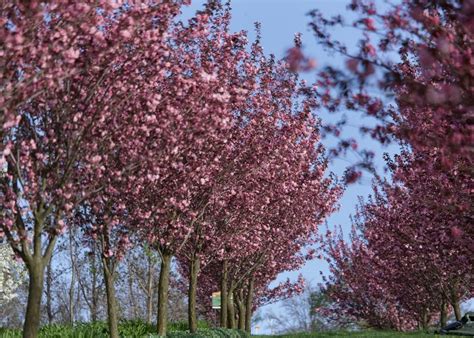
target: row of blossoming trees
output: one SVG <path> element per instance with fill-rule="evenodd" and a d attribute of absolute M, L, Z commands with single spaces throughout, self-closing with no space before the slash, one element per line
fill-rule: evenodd
<path fill-rule="evenodd" d="M 280 271 L 297 268 L 313 255 L 302 250 L 314 240 L 318 225 L 333 211 L 341 189 L 332 178 L 325 175 L 326 165 L 319 141 L 318 124 L 310 112 L 316 104 L 285 63 L 264 55 L 258 40 L 250 46 L 244 33 L 229 33 L 230 11 L 213 0 L 185 24 L 176 19 L 185 0 L 117 5 L 116 1 L 11 2 L 1 3 L 0 119 L 1 125 L 0 234 L 26 266 L 29 277 L 29 292 L 23 333 L 25 337 L 37 337 L 44 273 L 58 239 L 69 227 L 78 227 L 84 235 L 83 242 L 100 246 L 106 291 L 109 328 L 112 337 L 118 337 L 117 307 L 114 280 L 120 259 L 131 246 L 146 243 L 161 256 L 157 328 L 161 336 L 166 334 L 169 277 L 172 258 L 176 259 L 188 282 L 189 325 L 192 332 L 197 331 L 196 306 L 198 300 L 207 307 L 211 291 L 222 291 L 221 325 L 250 329 L 251 312 L 260 304 L 298 289 L 298 284 L 285 283 L 272 290 L 268 285 Z"/>
<path fill-rule="evenodd" d="M 376 122 L 374 127 L 362 127 L 364 131 L 383 142 L 396 141 L 402 145 L 402 152 L 393 158 L 386 157 L 390 176 L 385 179 L 375 179 L 373 196 L 361 204 L 354 221 L 350 245 L 345 242 L 341 232 L 327 235 L 324 245 L 332 273 L 326 284 L 326 290 L 336 304 L 320 311 L 364 321 L 371 326 L 404 330 L 419 327 L 425 328 L 436 319 L 444 326 L 450 309 L 459 321 L 461 315 L 460 302 L 474 296 L 474 261 L 473 190 L 474 42 L 474 1 L 433 1 L 429 0 L 407 1 L 396 4 L 385 12 L 378 11 L 374 2 L 353 0 L 348 7 L 358 14 L 352 25 L 364 31 L 359 52 L 352 54 L 346 47 L 332 39 L 328 28 L 345 24 L 341 17 L 327 19 L 315 11 L 312 26 L 322 44 L 347 56 L 347 70 L 328 68 L 321 73 L 323 79 L 321 93 L 325 101 L 332 110 L 344 109 L 364 112 Z M 338 151 L 342 151 L 351 142 L 342 139 Z M 333 131 L 338 127 L 328 126 L 326 130 Z M 360 176 L 357 171 L 352 171 L 352 177 Z M 391 94 L 385 98 L 376 94 Z"/>

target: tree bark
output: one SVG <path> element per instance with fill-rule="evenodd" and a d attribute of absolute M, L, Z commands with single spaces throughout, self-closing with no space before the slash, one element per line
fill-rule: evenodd
<path fill-rule="evenodd" d="M 131 312 L 131 316 L 134 320 L 138 318 L 138 312 L 137 307 L 136 298 L 134 294 L 133 283 L 133 278 L 132 269 L 129 263 L 128 272 L 128 281 L 129 297 L 131 308 L 132 306 Z"/>
<path fill-rule="evenodd" d="M 166 336 L 167 325 L 168 307 L 169 280 L 171 261 L 171 253 L 163 252 L 161 256 L 161 266 L 159 278 L 158 291 L 158 300 L 157 323 L 157 330 L 159 336 Z M 151 291 L 148 296 L 148 306 L 151 306 L 153 293 Z M 150 318 L 152 313 L 149 313 Z"/>
<path fill-rule="evenodd" d="M 56 235 L 50 235 L 43 251 L 42 231 L 46 214 L 42 207 L 39 207 L 34 214 L 35 215 L 32 241 L 33 247 L 33 253 L 30 252 L 29 245 L 24 238 L 20 240 L 22 244 L 21 256 L 27 267 L 29 276 L 29 288 L 27 305 L 23 330 L 23 338 L 37 338 L 39 329 L 41 314 L 41 301 L 44 284 L 44 276 L 45 268 L 50 262 L 57 239 Z M 24 225 L 20 215 L 17 219 L 20 230 Z M 56 214 L 56 219 L 60 218 L 60 214 Z"/>
<path fill-rule="evenodd" d="M 52 259 L 51 259 L 47 266 L 46 277 L 46 309 L 48 320 L 48 324 L 52 324 L 54 317 L 53 311 L 52 308 L 52 284 L 53 280 L 52 273 Z"/>
<path fill-rule="evenodd" d="M 420 326 L 423 331 L 426 331 L 428 328 L 428 314 L 427 309 L 423 309 L 423 310 L 421 315 Z"/>
<path fill-rule="evenodd" d="M 456 289 L 454 286 L 451 290 L 451 297 L 450 301 L 454 311 L 455 317 L 457 321 L 461 320 L 462 316 L 460 306 L 459 298 L 457 294 Z"/>
<path fill-rule="evenodd" d="M 447 313 L 446 304 L 444 300 L 441 302 L 440 309 L 440 327 L 442 328 L 446 326 L 447 324 Z"/>
<path fill-rule="evenodd" d="M 74 323 L 74 299 L 75 283 L 76 261 L 74 249 L 73 244 L 73 230 L 71 227 L 69 230 L 69 251 L 71 263 L 71 277 L 69 291 L 69 323 L 72 327 Z"/>
<path fill-rule="evenodd" d="M 246 316 L 245 329 L 250 335 L 251 331 L 251 327 L 252 311 L 253 301 L 254 277 L 252 276 L 249 281 L 247 293 L 246 304 Z"/>
<path fill-rule="evenodd" d="M 91 301 L 91 318 L 92 322 L 96 322 L 97 320 L 98 304 L 98 290 L 97 281 L 98 269 L 96 263 L 96 254 L 95 245 L 93 250 L 90 263 L 91 265 L 92 280 L 91 293 L 92 298 Z"/>
<path fill-rule="evenodd" d="M 243 289 L 240 289 L 239 292 L 239 296 L 237 301 L 238 307 L 238 317 L 239 321 L 238 322 L 238 326 L 239 330 L 245 330 L 246 312 L 243 294 Z"/>
<path fill-rule="evenodd" d="M 41 299 L 43 291 L 44 271 L 44 263 L 42 258 L 32 258 L 32 260 L 27 264 L 29 277 L 29 288 L 26 315 L 23 330 L 23 338 L 37 338 L 40 323 Z"/>
<path fill-rule="evenodd" d="M 228 264 L 227 260 L 224 260 L 223 263 L 222 273 L 221 284 L 221 299 L 220 320 L 220 326 L 224 328 L 227 327 L 227 290 L 228 268 Z"/>
<path fill-rule="evenodd" d="M 109 258 L 103 257 L 102 261 L 103 261 L 104 276 L 106 289 L 107 303 L 108 321 L 109 333 L 111 338 L 119 338 L 118 329 L 118 312 L 115 294 L 114 275 L 114 268 L 113 268 Z"/>
<path fill-rule="evenodd" d="M 456 320 L 461 320 L 462 316 L 460 306 L 459 300 L 455 300 L 452 304 Z"/>
<path fill-rule="evenodd" d="M 147 256 L 148 271 L 147 280 L 147 322 L 150 326 L 152 322 L 153 306 L 153 267 L 151 254 Z M 166 330 L 166 323 L 165 325 L 165 332 Z"/>
<path fill-rule="evenodd" d="M 227 304 L 228 308 L 227 313 L 228 313 L 227 326 L 229 329 L 234 329 L 236 328 L 235 317 L 235 310 L 233 296 L 233 292 L 231 287 L 228 293 L 228 297 Z"/>
<path fill-rule="evenodd" d="M 196 304 L 197 280 L 199 272 L 199 268 L 200 262 L 198 257 L 194 256 L 191 260 L 190 265 L 189 278 L 188 305 L 188 315 L 189 329 L 191 333 L 195 333 L 197 330 L 197 323 Z"/>

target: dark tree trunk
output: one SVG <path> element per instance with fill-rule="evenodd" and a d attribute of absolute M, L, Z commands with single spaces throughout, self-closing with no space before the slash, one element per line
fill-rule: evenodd
<path fill-rule="evenodd" d="M 25 320 L 23 328 L 23 338 L 33 338 L 37 337 L 40 323 L 41 309 L 41 300 L 43 291 L 44 269 L 44 263 L 41 257 L 39 259 L 33 258 L 31 262 L 28 263 L 29 284 L 29 288 L 27 306 Z"/>
<path fill-rule="evenodd" d="M 455 317 L 457 321 L 461 320 L 462 316 L 460 306 L 459 298 L 457 294 L 456 289 L 454 286 L 451 290 L 451 297 L 450 301 L 454 311 Z"/>
<path fill-rule="evenodd" d="M 76 265 L 76 258 L 74 250 L 73 237 L 74 233 L 72 228 L 70 228 L 69 231 L 69 251 L 71 263 L 71 277 L 69 291 L 69 323 L 72 327 L 74 323 L 74 297 L 75 287 Z"/>
<path fill-rule="evenodd" d="M 253 297 L 254 279 L 252 276 L 249 281 L 247 293 L 246 304 L 246 315 L 245 330 L 249 333 L 251 333 L 251 323 L 252 315 Z"/>
<path fill-rule="evenodd" d="M 197 324 L 196 303 L 197 281 L 199 272 L 199 268 L 200 262 L 198 257 L 193 257 L 190 263 L 189 279 L 188 306 L 188 315 L 189 329 L 191 333 L 195 333 L 197 330 Z"/>
<path fill-rule="evenodd" d="M 114 269 L 111 263 L 109 258 L 103 257 L 103 261 L 104 277 L 106 289 L 107 303 L 108 321 L 109 333 L 111 338 L 119 338 L 118 329 L 118 311 L 115 294 L 114 275 Z"/>
<path fill-rule="evenodd" d="M 158 300 L 157 323 L 157 330 L 159 336 L 166 336 L 167 325 L 168 307 L 169 278 L 170 273 L 171 257 L 171 253 L 163 252 L 161 256 L 161 265 L 158 288 Z M 153 294 L 151 291 L 148 296 L 149 306 L 152 299 Z"/>
<path fill-rule="evenodd" d="M 428 328 L 428 314 L 427 309 L 423 309 L 423 310 L 421 315 L 420 326 L 423 331 L 426 331 Z"/>
<path fill-rule="evenodd" d="M 153 308 L 153 267 L 151 254 L 150 254 L 147 261 L 148 265 L 147 282 L 147 322 L 150 326 L 152 322 Z M 165 331 L 166 329 L 166 324 L 165 326 Z M 158 324 L 158 319 L 157 322 Z"/>
<path fill-rule="evenodd" d="M 48 324 L 52 324 L 54 317 L 52 306 L 52 281 L 53 283 L 52 269 L 51 264 L 52 266 L 52 258 L 47 266 L 46 277 L 46 309 L 48 320 Z"/>
<path fill-rule="evenodd" d="M 129 296 L 130 304 L 132 308 L 131 310 L 131 314 L 133 319 L 137 319 L 138 318 L 138 314 L 136 298 L 134 293 L 133 282 L 133 275 L 131 272 L 132 270 L 129 264 L 128 273 L 128 282 Z"/>
<path fill-rule="evenodd" d="M 227 290 L 228 268 L 228 262 L 224 259 L 222 271 L 221 286 L 221 299 L 220 320 L 220 326 L 224 328 L 227 326 Z"/>
<path fill-rule="evenodd" d="M 441 302 L 440 309 L 440 327 L 442 328 L 446 326 L 447 324 L 447 313 L 446 304 L 444 300 Z"/>
<path fill-rule="evenodd" d="M 92 295 L 91 304 L 91 318 L 92 322 L 96 322 L 98 318 L 97 311 L 98 313 L 98 292 L 97 279 L 98 269 L 96 263 L 96 256 L 95 247 L 91 257 L 91 270 L 92 276 L 91 297 Z"/>
<path fill-rule="evenodd" d="M 461 320 L 462 316 L 460 306 L 459 300 L 457 300 L 452 303 L 453 308 L 456 320 Z"/>

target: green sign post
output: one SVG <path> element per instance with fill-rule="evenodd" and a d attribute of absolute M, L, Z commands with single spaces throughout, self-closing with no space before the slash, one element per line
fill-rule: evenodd
<path fill-rule="evenodd" d="M 221 309 L 221 292 L 213 292 L 212 295 L 212 308 L 215 309 Z"/>

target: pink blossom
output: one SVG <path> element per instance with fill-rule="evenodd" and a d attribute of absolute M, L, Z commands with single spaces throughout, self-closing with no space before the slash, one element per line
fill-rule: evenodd
<path fill-rule="evenodd" d="M 451 236 L 456 239 L 458 239 L 462 237 L 463 233 L 463 232 L 459 227 L 455 226 L 454 225 L 451 229 Z"/>
<path fill-rule="evenodd" d="M 363 22 L 366 27 L 369 31 L 375 31 L 376 29 L 374 23 L 375 23 L 373 19 L 371 18 L 366 18 L 362 20 L 364 21 Z"/>
<path fill-rule="evenodd" d="M 103 158 L 99 155 L 96 155 L 91 158 L 91 163 L 95 164 L 99 163 L 102 159 Z"/>
<path fill-rule="evenodd" d="M 70 63 L 74 63 L 79 57 L 80 53 L 79 49 L 75 49 L 71 47 L 71 48 L 65 51 L 64 53 L 65 59 L 66 57 L 66 62 Z"/>
<path fill-rule="evenodd" d="M 132 36 L 131 32 L 128 30 L 121 30 L 120 32 L 120 36 L 126 39 L 130 39 Z"/>

